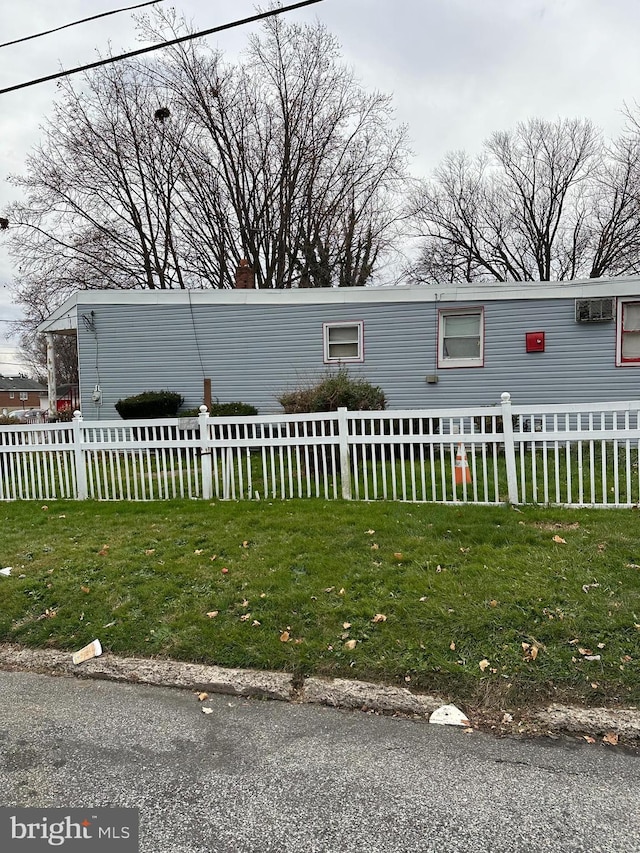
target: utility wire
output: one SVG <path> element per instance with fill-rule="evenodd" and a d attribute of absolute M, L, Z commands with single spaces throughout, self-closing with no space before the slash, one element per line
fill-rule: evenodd
<path fill-rule="evenodd" d="M 9 87 L 0 90 L 0 95 L 64 77 L 148 53 L 163 48 L 206 36 L 240 26 L 252 23 L 290 11 L 317 3 L 323 0 L 306 0 L 287 6 L 278 8 L 246 18 L 154 45 L 131 52 L 100 60 L 89 64 L 53 74 Z"/>
<path fill-rule="evenodd" d="M 6 47 L 58 32 L 64 29 L 112 15 L 127 11 L 133 10 L 150 5 L 154 5 L 164 0 L 147 0 L 147 2 L 105 12 L 65 24 L 56 28 L 41 32 L 0 44 L 0 48 Z"/>

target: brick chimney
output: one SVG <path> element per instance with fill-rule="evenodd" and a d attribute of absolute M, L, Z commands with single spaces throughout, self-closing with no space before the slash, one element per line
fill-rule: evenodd
<path fill-rule="evenodd" d="M 255 271 L 249 264 L 248 259 L 241 259 L 236 270 L 235 279 L 235 289 L 255 289 Z"/>

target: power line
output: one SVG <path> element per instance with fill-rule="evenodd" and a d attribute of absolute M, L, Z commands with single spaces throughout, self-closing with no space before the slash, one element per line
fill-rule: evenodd
<path fill-rule="evenodd" d="M 317 3 L 323 0 L 305 0 L 285 7 L 278 8 L 226 24 L 147 47 L 131 52 L 95 62 L 12 86 L 0 90 L 0 95 L 61 78 L 123 60 L 128 59 L 163 48 L 206 36 L 240 26 L 252 23 L 280 14 Z"/>
<path fill-rule="evenodd" d="M 80 20 L 74 21 L 52 29 L 20 38 L 1 44 L 0 48 L 6 47 L 58 32 L 64 29 L 81 24 L 119 13 L 136 9 L 150 5 L 154 5 L 164 0 L 148 0 L 138 4 L 97 14 Z"/>

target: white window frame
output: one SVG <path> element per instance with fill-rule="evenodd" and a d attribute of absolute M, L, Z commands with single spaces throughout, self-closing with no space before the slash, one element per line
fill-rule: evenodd
<path fill-rule="evenodd" d="M 473 306 L 471 307 L 449 308 L 438 309 L 438 369 L 469 367 L 484 367 L 484 306 Z M 466 316 L 471 314 L 479 316 L 479 355 L 468 358 L 453 358 L 445 356 L 444 352 L 445 328 L 445 318 L 452 316 Z"/>
<path fill-rule="evenodd" d="M 14 399 L 15 397 L 15 392 L 13 391 L 9 391 L 9 399 Z"/>
<path fill-rule="evenodd" d="M 626 304 L 633 303 L 640 305 L 640 298 L 626 298 L 617 300 L 616 325 L 616 366 L 621 367 L 636 367 L 640 366 L 640 356 L 637 358 L 624 358 L 622 354 L 622 349 L 624 308 Z"/>
<path fill-rule="evenodd" d="M 19 399 L 22 401 L 27 401 L 29 397 L 29 393 L 26 391 L 21 391 L 19 394 Z"/>
<path fill-rule="evenodd" d="M 323 323 L 323 355 L 324 363 L 329 364 L 352 363 L 360 363 L 364 362 L 364 325 L 363 321 L 338 321 L 336 322 L 327 322 Z M 354 356 L 336 356 L 331 354 L 332 343 L 340 344 L 346 342 L 332 342 L 330 339 L 331 330 L 338 328 L 353 328 L 355 332 L 353 341 L 347 343 L 355 343 L 357 347 L 357 354 Z"/>

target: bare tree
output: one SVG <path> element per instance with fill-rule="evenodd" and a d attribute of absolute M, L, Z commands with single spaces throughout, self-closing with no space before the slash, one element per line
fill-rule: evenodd
<path fill-rule="evenodd" d="M 515 281 L 554 280 L 621 274 L 637 270 L 640 244 L 640 208 L 637 189 L 640 160 L 637 135 L 630 134 L 607 148 L 592 123 L 586 120 L 559 120 L 553 123 L 535 119 L 517 126 L 514 132 L 494 133 L 485 144 L 484 154 L 475 160 L 460 152 L 449 155 L 430 180 L 423 183 L 411 207 L 417 232 L 424 238 L 421 258 L 409 277 L 424 281 L 465 281 L 482 280 Z"/>

